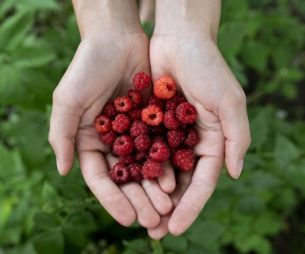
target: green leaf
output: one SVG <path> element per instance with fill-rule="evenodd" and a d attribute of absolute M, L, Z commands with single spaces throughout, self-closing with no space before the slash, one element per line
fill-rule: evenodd
<path fill-rule="evenodd" d="M 256 218 L 255 223 L 254 230 L 261 235 L 273 235 L 277 233 L 281 230 L 283 226 L 283 222 L 280 220 L 279 216 L 271 212 L 264 212 L 266 213 L 262 213 Z"/>
<path fill-rule="evenodd" d="M 269 242 L 260 236 L 258 235 L 248 235 L 244 240 L 236 243 L 236 247 L 239 248 L 237 249 L 244 253 L 250 252 L 252 251 L 258 254 L 267 254 L 271 253 L 271 246 Z"/>
<path fill-rule="evenodd" d="M 150 247 L 149 249 L 148 241 L 144 239 L 134 239 L 136 240 L 129 241 L 125 241 L 124 244 L 126 246 L 126 250 L 122 253 L 125 254 L 146 254 L 150 252 Z"/>
<path fill-rule="evenodd" d="M 31 44 L 33 45 L 26 45 L 22 46 L 15 50 L 13 54 L 13 58 L 17 67 L 24 68 L 30 68 L 43 66 L 55 59 L 55 55 L 47 44 L 42 41 L 34 40 L 36 41 Z"/>
<path fill-rule="evenodd" d="M 263 72 L 264 72 L 267 65 L 268 55 L 268 49 L 264 43 L 259 41 L 249 40 L 243 44 L 242 51 L 242 58 L 245 64 L 246 63 L 249 67 L 253 68 L 258 71 Z"/>
<path fill-rule="evenodd" d="M 254 117 L 250 124 L 251 132 L 252 139 L 251 148 L 259 148 L 263 146 L 267 140 L 269 130 L 268 117 L 267 112 L 264 110 L 263 110 L 259 112 L 259 114 Z"/>
<path fill-rule="evenodd" d="M 8 52 L 17 49 L 21 42 L 24 40 L 27 33 L 31 27 L 33 22 L 33 17 L 32 12 L 29 12 L 21 11 L 13 15 L 4 22 L 0 27 L 0 50 L 6 51 Z"/>
<path fill-rule="evenodd" d="M 216 222 L 210 221 L 204 221 L 201 219 L 197 219 L 197 220 L 186 233 L 185 235 L 188 240 L 193 243 L 195 243 L 204 247 L 215 248 L 215 246 L 217 246 L 216 242 L 219 241 L 219 237 L 220 237 L 224 229 L 222 225 Z"/>
<path fill-rule="evenodd" d="M 61 230 L 57 229 L 52 229 L 48 231 L 41 233 L 37 235 L 32 239 L 34 247 L 38 253 L 49 254 L 55 254 L 53 253 L 59 254 L 63 254 L 64 252 L 64 239 Z"/>
<path fill-rule="evenodd" d="M 219 43 L 218 43 L 222 53 L 228 58 L 235 56 L 240 50 L 243 40 L 246 34 L 246 28 L 245 24 L 239 22 L 235 22 L 231 21 L 233 22 L 229 22 L 222 25 L 219 31 L 218 39 Z"/>
<path fill-rule="evenodd" d="M 33 10 L 31 9 L 38 10 L 45 9 L 50 10 L 54 10 L 58 8 L 58 3 L 54 0 L 45 0 L 41 1 L 33 0 L 28 0 L 26 1 L 22 1 L 18 2 L 18 6 L 20 6 L 20 8 L 24 9 L 28 8 L 26 9 Z"/>
<path fill-rule="evenodd" d="M 176 253 L 185 253 L 187 250 L 187 241 L 185 237 L 181 236 L 177 236 L 177 237 L 170 235 L 169 235 L 165 237 L 163 241 L 162 241 L 165 248 Z"/>
<path fill-rule="evenodd" d="M 285 137 L 281 135 L 277 135 L 274 151 L 274 157 L 276 164 L 282 168 L 284 168 L 294 161 L 296 159 L 297 159 L 300 154 L 299 150 L 295 144 Z"/>

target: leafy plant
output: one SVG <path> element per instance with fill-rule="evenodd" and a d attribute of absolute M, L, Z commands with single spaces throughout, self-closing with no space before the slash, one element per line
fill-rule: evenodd
<path fill-rule="evenodd" d="M 304 25 L 305 5 L 302 0 L 284 1 L 271 1 L 237 0 L 223 1 L 223 12 L 219 36 L 219 45 L 227 61 L 247 92 L 253 142 L 245 161 L 245 169 L 241 179 L 233 182 L 224 172 L 216 191 L 194 225 L 184 234 L 178 237 L 168 236 L 161 241 L 150 240 L 143 229 L 136 225 L 128 229 L 118 226 L 98 203 L 86 187 L 77 164 L 70 175 L 64 178 L 58 176 L 53 154 L 47 142 L 48 123 L 52 92 L 71 60 L 79 41 L 75 20 L 69 1 L 46 0 L 42 1 L 31 0 L 27 1 L 5 0 L 0 3 L 0 232 L 0 253 L 27 253 L 32 254 L 45 253 L 155 253 L 256 253 L 260 254 L 277 253 L 285 249 L 290 253 L 305 253 L 305 244 L 298 235 L 305 233 L 303 220 L 305 196 L 305 136 L 303 84 L 304 80 L 304 56 L 305 30 Z M 152 34 L 153 24 L 144 24 L 147 34 Z M 284 246 L 278 243 L 281 238 L 288 239 Z"/>

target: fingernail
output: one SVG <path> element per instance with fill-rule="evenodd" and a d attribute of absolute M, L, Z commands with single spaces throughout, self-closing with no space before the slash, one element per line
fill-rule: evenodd
<path fill-rule="evenodd" d="M 243 167 L 243 160 L 240 160 L 237 165 L 236 174 L 235 172 L 234 178 L 237 179 L 240 177 Z"/>
<path fill-rule="evenodd" d="M 63 176 L 64 175 L 62 169 L 62 164 L 60 159 L 58 158 L 56 158 L 56 162 L 58 171 L 61 176 Z"/>

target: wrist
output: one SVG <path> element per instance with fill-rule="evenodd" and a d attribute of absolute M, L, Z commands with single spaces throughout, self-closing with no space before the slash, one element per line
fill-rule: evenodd
<path fill-rule="evenodd" d="M 156 24 L 154 34 L 172 35 L 175 34 L 182 36 L 192 33 L 195 33 L 201 35 L 209 36 L 215 39 L 217 35 L 220 16 L 221 4 L 220 0 L 156 0 Z"/>
<path fill-rule="evenodd" d="M 143 32 L 141 25 L 135 0 L 93 0 L 89 1 L 85 0 L 73 0 L 74 7 L 78 25 L 82 39 L 85 38 L 94 38 L 102 36 L 105 36 L 105 34 L 120 34 L 139 33 Z"/>

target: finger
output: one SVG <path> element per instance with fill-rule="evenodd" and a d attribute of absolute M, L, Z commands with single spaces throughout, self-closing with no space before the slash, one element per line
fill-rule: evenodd
<path fill-rule="evenodd" d="M 153 205 L 154 207 L 160 215 L 164 215 L 170 212 L 172 208 L 172 202 L 170 198 L 167 194 L 163 192 L 159 185 L 156 181 L 143 180 L 142 182 L 142 186 Z"/>
<path fill-rule="evenodd" d="M 136 212 L 138 222 L 144 227 L 149 228 L 150 228 L 154 227 L 158 225 L 160 221 L 160 217 L 150 201 L 142 187 L 139 184 L 135 183 L 130 183 L 123 185 L 120 187 L 122 191 L 126 196 L 134 208 Z M 111 167 L 117 162 L 117 158 L 116 158 L 109 154 L 109 155 L 106 156 L 110 166 Z"/>
<path fill-rule="evenodd" d="M 142 0 L 140 4 L 140 9 L 139 14 L 141 22 L 153 21 L 154 17 L 155 5 L 155 0 Z"/>
<path fill-rule="evenodd" d="M 71 99 L 71 96 L 66 96 L 64 93 L 54 92 L 53 99 L 53 104 L 50 122 L 49 141 L 53 149 L 56 156 L 58 172 L 62 175 L 66 175 L 69 171 L 72 166 L 74 158 L 75 142 L 75 138 L 77 131 L 79 123 L 82 110 L 76 102 Z"/>
<path fill-rule="evenodd" d="M 190 183 L 192 178 L 192 173 L 190 172 L 181 172 L 178 177 L 178 182 L 179 184 L 176 189 L 172 196 L 172 198 L 174 205 L 177 205 L 181 198 L 183 194 L 186 190 Z M 162 216 L 161 219 L 160 223 L 157 227 L 150 229 L 148 229 L 148 233 L 150 237 L 156 240 L 159 240 L 168 234 L 168 222 L 170 218 L 171 214 L 167 214 L 169 215 Z"/>
<path fill-rule="evenodd" d="M 212 194 L 215 188 L 221 169 L 221 161 L 218 157 L 212 156 L 204 156 L 199 160 L 190 184 L 188 188 L 181 199 L 173 213 L 169 221 L 168 228 L 169 226 L 169 232 L 174 235 L 179 235 L 183 233 L 194 221 L 197 217 L 204 206 Z"/>
<path fill-rule="evenodd" d="M 164 166 L 164 174 L 158 178 L 158 181 L 161 188 L 165 193 L 171 193 L 175 190 L 176 184 L 175 176 L 174 171 L 170 164 L 168 163 L 167 162 Z"/>
<path fill-rule="evenodd" d="M 136 213 L 131 204 L 127 198 L 117 186 L 117 185 L 113 183 L 108 174 L 108 166 L 102 154 L 98 152 L 90 151 L 80 151 L 78 154 L 80 164 L 85 181 L 90 189 L 97 198 L 102 205 L 108 212 L 111 216 L 121 224 L 125 226 L 129 226 L 135 221 L 136 217 Z"/>
<path fill-rule="evenodd" d="M 225 159 L 228 170 L 230 176 L 236 179 L 240 176 L 243 166 L 243 160 L 246 152 L 251 142 L 249 123 L 247 115 L 246 106 L 246 98 L 241 88 L 240 91 L 235 93 L 236 94 L 225 95 L 225 98 L 221 105 L 219 109 L 219 115 L 224 135 L 226 139 L 225 144 Z"/>
<path fill-rule="evenodd" d="M 87 49 L 89 48 L 86 44 L 82 43 L 77 50 L 75 55 L 69 67 L 53 94 L 53 99 L 52 112 L 50 122 L 49 141 L 55 153 L 57 161 L 57 166 L 60 174 L 65 175 L 68 173 L 73 163 L 75 142 L 75 138 L 80 122 L 80 118 L 83 113 L 85 108 L 89 106 L 82 103 L 89 98 L 92 99 L 90 95 L 92 94 L 91 87 L 96 90 L 97 90 L 98 85 L 92 85 L 97 83 L 100 87 L 100 80 L 98 81 L 93 78 L 97 76 L 96 74 L 99 70 L 92 68 L 85 70 L 87 65 L 88 67 L 92 61 L 92 55 L 94 54 Z M 84 87 L 84 81 L 88 85 Z M 80 93 L 74 91 L 76 91 L 83 91 Z"/>
<path fill-rule="evenodd" d="M 160 223 L 157 227 L 150 229 L 147 230 L 148 234 L 152 239 L 159 240 L 161 239 L 168 234 L 168 223 L 170 216 L 171 215 L 166 215 L 162 217 L 161 218 Z"/>

